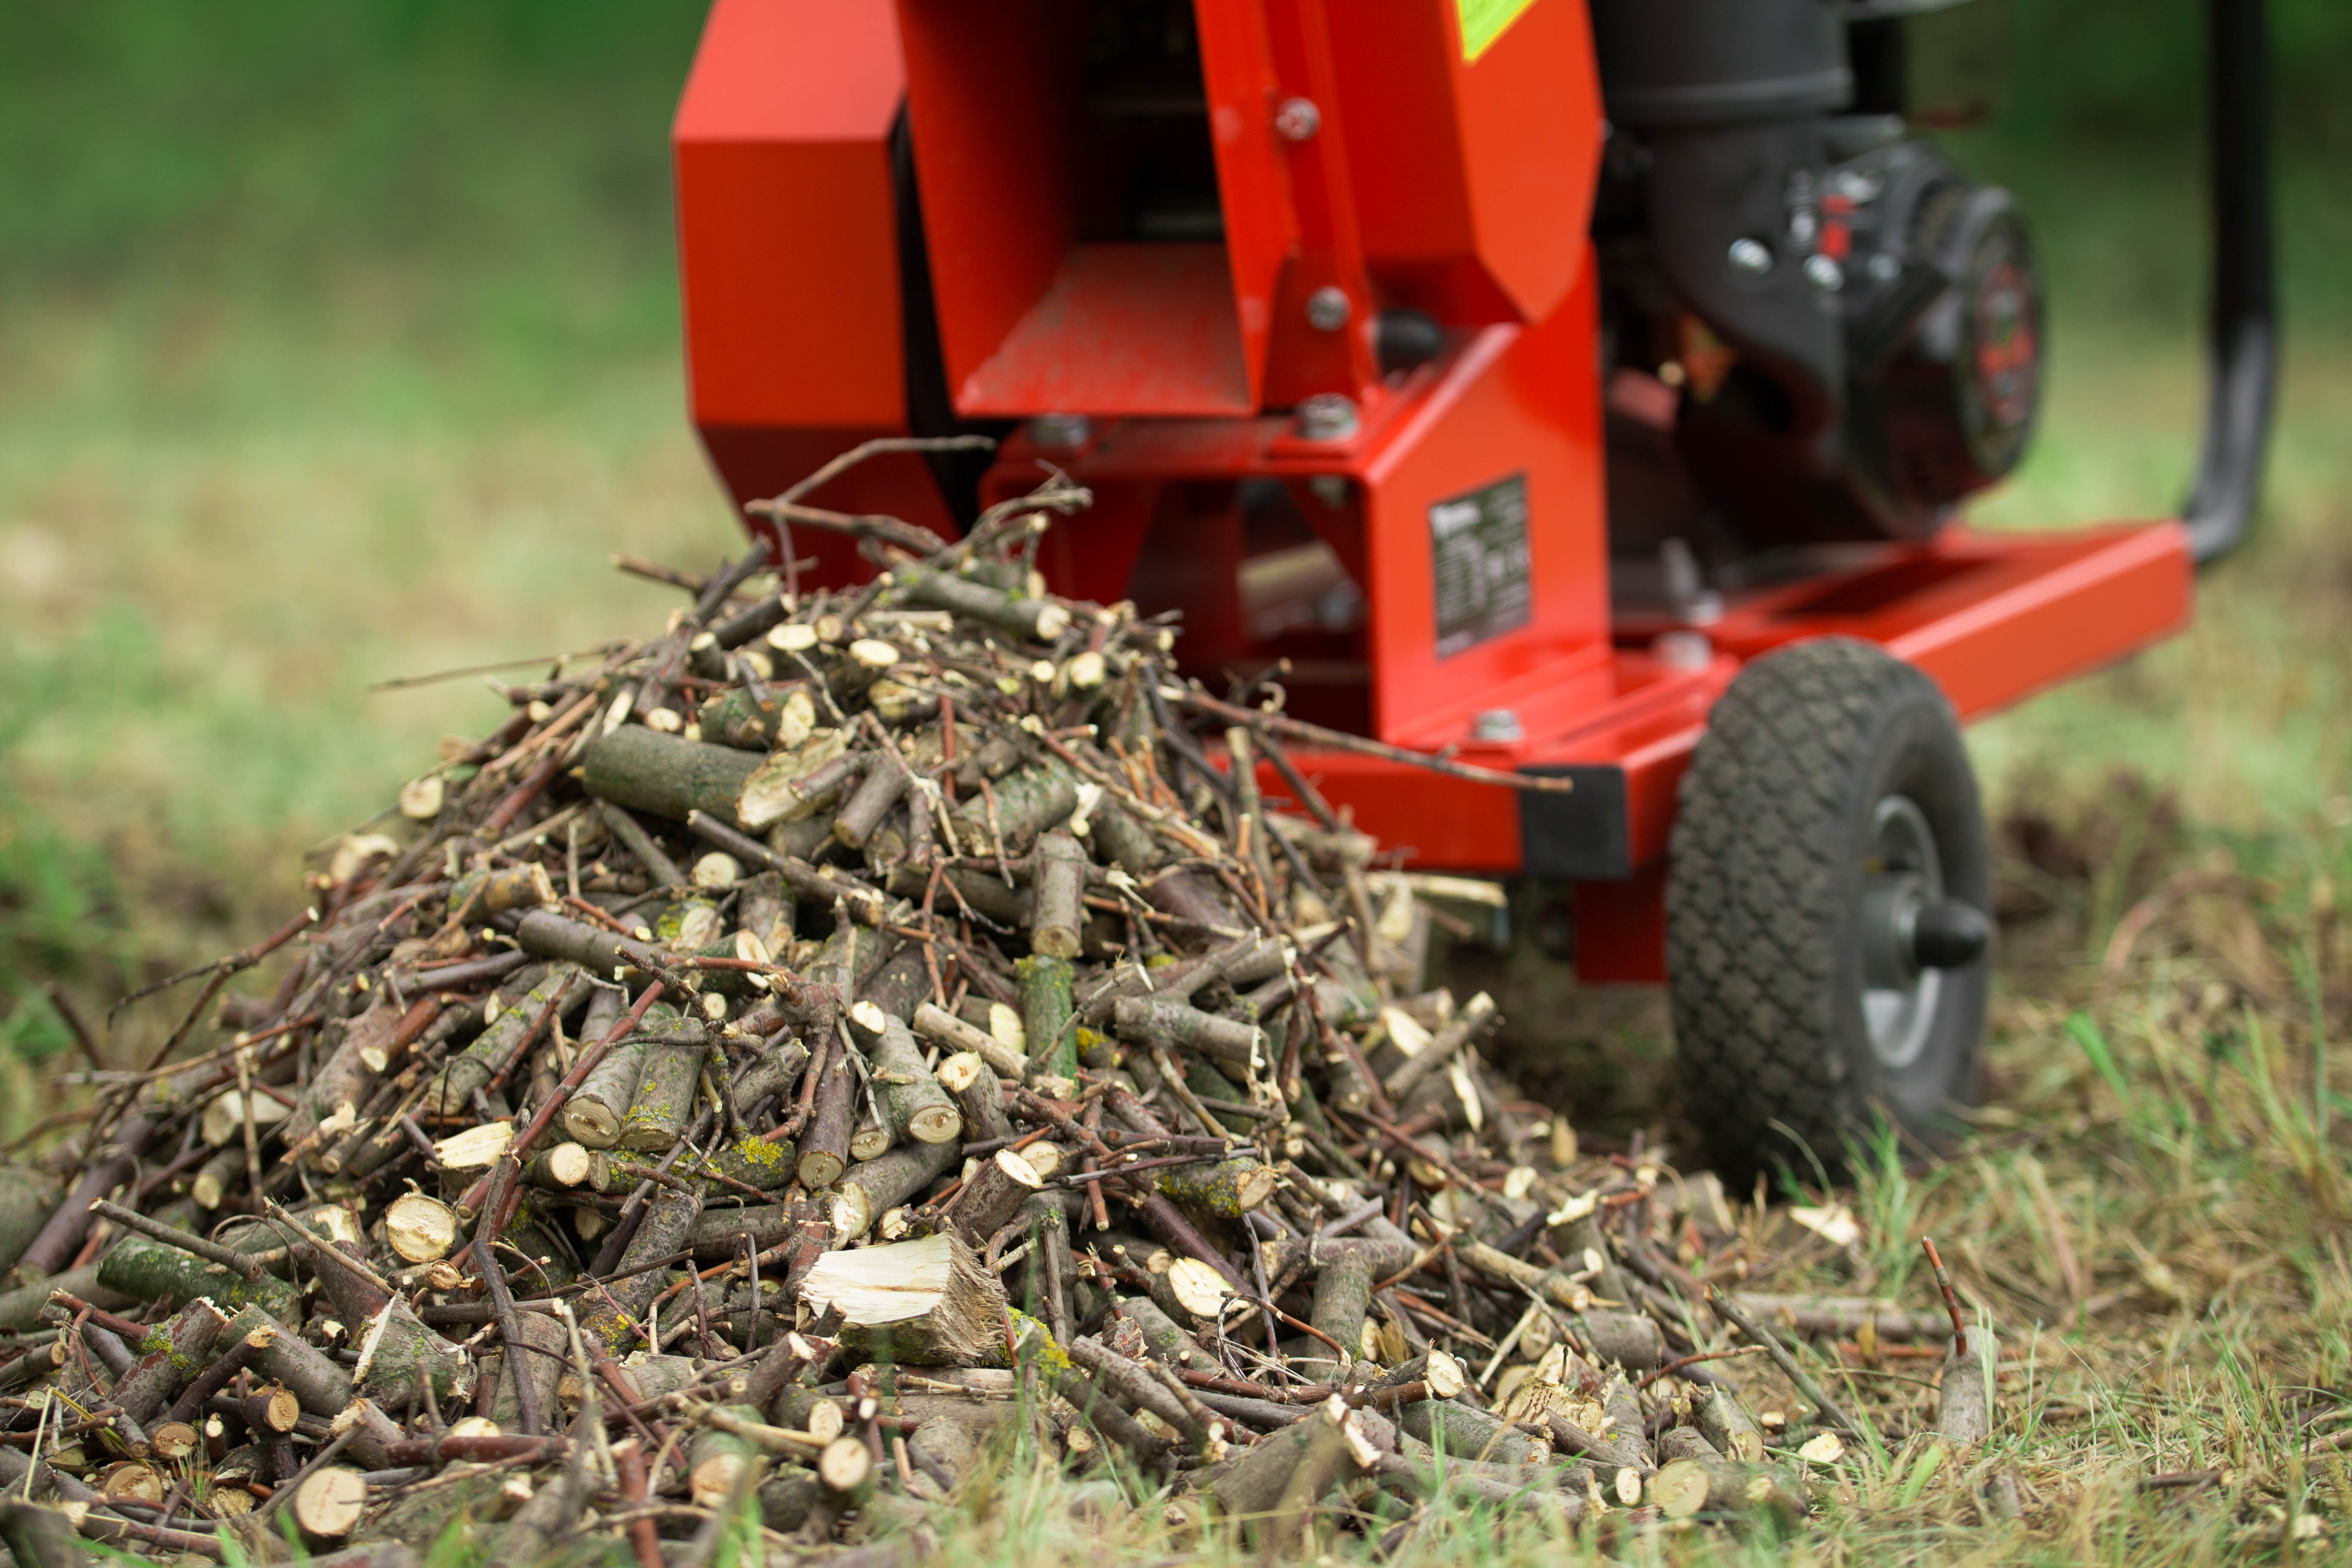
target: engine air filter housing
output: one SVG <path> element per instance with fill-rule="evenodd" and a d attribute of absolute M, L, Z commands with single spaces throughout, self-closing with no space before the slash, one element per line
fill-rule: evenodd
<path fill-rule="evenodd" d="M 1691 127 L 1804 116 L 1842 108 L 1853 96 L 1843 9 L 1824 0 L 1594 0 L 1591 15 L 1607 111 L 1613 123 L 1637 129 Z"/>

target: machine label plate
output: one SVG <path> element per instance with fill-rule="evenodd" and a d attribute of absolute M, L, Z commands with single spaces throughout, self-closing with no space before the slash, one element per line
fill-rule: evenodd
<path fill-rule="evenodd" d="M 1465 62 L 1475 62 L 1533 2 L 1533 0 L 1456 0 Z"/>
<path fill-rule="evenodd" d="M 1437 657 L 1445 658 L 1528 624 L 1532 616 L 1526 475 L 1521 472 L 1493 482 L 1478 489 L 1434 503 L 1428 509 L 1433 559 Z"/>

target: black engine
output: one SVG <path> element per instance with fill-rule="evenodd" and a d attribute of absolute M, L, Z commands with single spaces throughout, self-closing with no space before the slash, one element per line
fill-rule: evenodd
<path fill-rule="evenodd" d="M 1742 554 L 1779 545 L 1925 536 L 1965 497 L 2001 478 L 2020 461 L 2034 424 L 2040 391 L 2041 292 L 2030 236 L 2009 192 L 1974 183 L 1911 128 L 1964 123 L 1987 111 L 1986 64 L 1998 58 L 1998 0 L 1599 0 L 1592 12 L 1612 132 L 1596 215 L 1611 371 L 1612 525 L 1621 552 L 1643 552 L 1671 538 L 1695 538 Z"/>

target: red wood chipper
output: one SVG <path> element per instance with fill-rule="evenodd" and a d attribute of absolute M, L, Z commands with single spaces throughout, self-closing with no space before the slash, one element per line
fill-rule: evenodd
<path fill-rule="evenodd" d="M 1583 980 L 1668 985 L 1689 1114 L 1730 1165 L 1795 1156 L 1791 1134 L 1832 1159 L 1845 1131 L 1882 1110 L 1923 1138 L 1974 1093 L 1988 987 L 1990 846 L 1958 723 L 2131 652 L 2184 624 L 2195 570 L 2243 532 L 2259 478 L 2273 384 L 2264 19 L 2260 0 L 2208 0 L 2215 374 L 2200 478 L 2179 519 L 2029 534 L 1970 530 L 1958 509 L 2019 463 L 2037 415 L 2044 316 L 2030 231 L 2010 193 L 1972 181 L 1923 133 L 1986 113 L 2000 43 L 2000 0 L 716 0 L 674 129 L 692 416 L 738 502 L 779 492 L 848 445 L 887 434 L 1000 436 L 993 453 L 892 456 L 846 471 L 809 502 L 910 520 L 952 538 L 980 506 L 1026 493 L 1050 465 L 1092 489 L 1095 506 L 1045 536 L 1038 564 L 1056 592 L 1182 612 L 1181 669 L 1329 727 L 1499 768 L 1571 778 L 1569 793 L 1517 793 L 1332 748 L 1299 757 L 1359 824 L 1430 868 L 1572 884 L 1574 962 Z M 835 580 L 871 570 L 839 538 L 795 538 Z"/>

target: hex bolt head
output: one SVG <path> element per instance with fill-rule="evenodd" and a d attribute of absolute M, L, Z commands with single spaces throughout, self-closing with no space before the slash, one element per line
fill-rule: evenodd
<path fill-rule="evenodd" d="M 1360 426 L 1360 415 L 1355 402 L 1343 394 L 1315 394 L 1298 404 L 1297 414 L 1297 429 L 1300 438 L 1311 441 L 1341 441 L 1352 437 Z"/>
<path fill-rule="evenodd" d="M 1302 142 L 1312 139 L 1320 132 L 1320 109 L 1312 100 L 1303 97 L 1292 97 L 1282 101 L 1276 112 L 1274 122 L 1277 133 L 1286 140 L 1295 142 Z"/>
<path fill-rule="evenodd" d="M 1307 301 L 1307 316 L 1311 326 L 1321 331 L 1337 331 L 1347 324 L 1353 310 L 1347 293 L 1337 286 L 1327 286 L 1315 289 Z"/>
<path fill-rule="evenodd" d="M 1489 709 L 1475 713 L 1471 725 L 1471 740 L 1477 742 L 1494 743 L 1516 743 L 1525 740 L 1525 731 L 1518 714 L 1512 709 Z"/>
<path fill-rule="evenodd" d="M 1093 436 L 1092 421 L 1086 416 L 1080 414 L 1053 413 L 1034 416 L 1028 421 L 1026 430 L 1029 439 L 1037 447 L 1052 450 L 1074 450 L 1087 445 Z"/>
<path fill-rule="evenodd" d="M 1833 292 L 1842 289 L 1845 278 L 1841 264 L 1828 255 L 1817 254 L 1807 258 L 1803 268 L 1807 280 L 1822 292 Z"/>
<path fill-rule="evenodd" d="M 1771 271 L 1775 262 L 1772 251 L 1764 242 L 1752 237 L 1744 237 L 1733 241 L 1727 249 L 1727 260 L 1734 271 L 1752 277 L 1760 277 Z"/>

